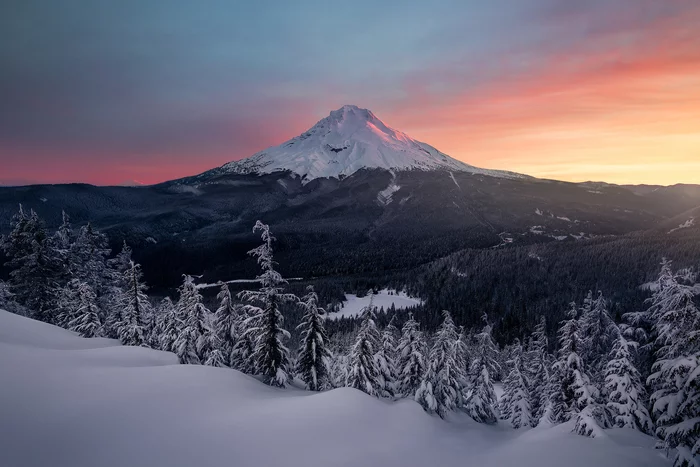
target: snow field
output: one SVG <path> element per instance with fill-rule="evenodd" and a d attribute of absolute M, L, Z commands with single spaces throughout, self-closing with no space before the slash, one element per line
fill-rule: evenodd
<path fill-rule="evenodd" d="M 460 413 L 445 421 L 426 415 L 417 403 L 409 400 L 394 402 L 380 400 L 348 388 L 319 393 L 271 388 L 234 370 L 193 365 L 178 365 L 174 354 L 136 347 L 124 347 L 109 339 L 82 339 L 63 329 L 0 311 L 0 421 L 0 465 L 10 467 L 68 466 L 72 467 L 179 466 L 295 467 L 372 466 L 499 466 L 538 467 L 555 466 L 646 467 L 671 465 L 667 459 L 651 449 L 655 440 L 632 430 L 605 430 L 605 436 L 593 439 L 573 435 L 570 424 L 517 431 L 502 425 L 482 426 Z"/>

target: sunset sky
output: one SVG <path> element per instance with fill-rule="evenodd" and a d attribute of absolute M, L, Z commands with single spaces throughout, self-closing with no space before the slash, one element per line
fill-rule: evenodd
<path fill-rule="evenodd" d="M 306 130 L 332 110 L 348 103 L 371 109 L 383 122 L 470 164 L 571 181 L 598 180 L 616 183 L 700 183 L 700 0 L 513 0 L 355 1 L 121 0 L 11 0 L 0 5 L 0 184 L 81 181 L 98 184 L 117 184 L 129 180 L 152 183 L 198 173 L 282 142 Z"/>

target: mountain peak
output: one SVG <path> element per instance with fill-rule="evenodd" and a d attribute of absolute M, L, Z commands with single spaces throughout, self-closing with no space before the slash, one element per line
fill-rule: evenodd
<path fill-rule="evenodd" d="M 344 105 L 316 123 L 312 128 L 278 146 L 266 149 L 248 158 L 228 163 L 215 171 L 219 173 L 267 173 L 286 170 L 296 173 L 307 181 L 317 178 L 339 177 L 349 175 L 363 168 L 379 168 L 389 170 L 439 170 L 464 171 L 508 178 L 521 177 L 517 174 L 479 169 L 447 156 L 431 146 L 413 139 L 404 133 L 389 127 L 369 110 L 353 105 Z"/>

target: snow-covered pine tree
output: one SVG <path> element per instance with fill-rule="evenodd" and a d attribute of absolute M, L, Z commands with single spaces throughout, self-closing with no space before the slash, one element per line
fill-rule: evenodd
<path fill-rule="evenodd" d="M 176 308 L 171 299 L 167 296 L 159 303 L 157 314 L 161 320 L 161 331 L 158 337 L 159 344 L 158 348 L 163 351 L 176 352 L 174 344 L 178 337 L 182 323 L 178 318 Z"/>
<path fill-rule="evenodd" d="M 130 283 L 128 273 L 132 259 L 132 250 L 124 240 L 122 248 L 118 254 L 113 258 L 106 261 L 104 270 L 105 282 L 103 289 L 104 293 L 102 298 L 105 334 L 109 337 L 119 339 L 119 324 L 124 321 L 123 313 L 124 309 L 124 305 L 128 300 L 127 295 L 127 291 L 130 287 Z M 73 260 L 78 265 L 81 261 L 77 252 L 78 248 L 74 247 Z M 74 267 L 79 270 L 79 265 Z"/>
<path fill-rule="evenodd" d="M 596 299 L 592 299 L 592 292 L 588 293 L 580 318 L 581 335 L 582 339 L 580 355 L 591 377 L 591 381 L 596 387 L 601 397 L 605 396 L 605 367 L 609 353 L 619 333 L 618 327 L 610 316 L 608 310 L 607 303 L 602 292 L 599 291 Z"/>
<path fill-rule="evenodd" d="M 239 297 L 243 300 L 253 304 L 247 305 L 248 313 L 253 316 L 247 319 L 244 334 L 249 335 L 254 344 L 253 357 L 255 373 L 261 375 L 265 383 L 273 386 L 286 387 L 289 382 L 291 370 L 290 366 L 289 353 L 283 342 L 291 336 L 283 327 L 284 319 L 280 309 L 281 303 L 299 300 L 295 295 L 283 293 L 283 287 L 287 282 L 275 268 L 272 243 L 275 239 L 269 230 L 269 226 L 257 220 L 252 232 L 261 232 L 262 244 L 248 253 L 256 258 L 263 272 L 256 277 L 260 283 L 260 289 L 255 291 L 249 290 L 240 292 Z"/>
<path fill-rule="evenodd" d="M 503 384 L 504 392 L 500 404 L 501 417 L 509 422 L 513 428 L 517 429 L 523 427 L 531 426 L 533 422 L 530 401 L 531 397 L 523 373 L 523 366 L 522 359 L 523 355 L 522 348 L 518 342 L 514 347 L 512 353 L 512 360 L 510 364 L 511 369 Z"/>
<path fill-rule="evenodd" d="M 652 433 L 653 425 L 648 412 L 644 405 L 645 395 L 645 388 L 641 381 L 639 373 L 633 363 L 633 354 L 637 346 L 636 342 L 626 340 L 621 333 L 616 339 L 605 369 L 605 378 L 607 397 L 606 405 L 611 413 L 613 426 L 633 428 L 646 433 Z"/>
<path fill-rule="evenodd" d="M 121 306 L 121 319 L 116 325 L 119 338 L 123 345 L 138 346 L 148 347 L 148 339 L 144 327 L 144 318 L 151 315 L 152 312 L 150 303 L 146 294 L 147 287 L 142 281 L 142 274 L 140 265 L 131 261 L 126 271 L 122 282 L 126 288 L 123 290 Z"/>
<path fill-rule="evenodd" d="M 80 229 L 71 249 L 71 261 L 74 262 L 73 269 L 75 276 L 81 280 L 88 283 L 96 294 L 99 300 L 101 296 L 106 295 L 109 279 L 110 279 L 107 267 L 107 259 L 111 252 L 108 245 L 108 240 L 105 234 L 95 229 L 89 223 Z"/>
<path fill-rule="evenodd" d="M 380 378 L 380 393 L 382 397 L 391 398 L 395 397 L 397 393 L 397 385 L 398 379 L 396 365 L 396 335 L 398 331 L 394 325 L 395 314 L 381 334 L 381 344 L 379 349 L 375 355 L 375 362 Z"/>
<path fill-rule="evenodd" d="M 306 295 L 301 299 L 300 304 L 304 311 L 302 321 L 297 328 L 301 333 L 301 338 L 296 365 L 296 375 L 305 383 L 306 390 L 317 391 L 328 389 L 332 387 L 330 372 L 331 351 L 328 347 L 329 341 L 324 325 L 326 311 L 318 306 L 318 297 L 312 286 L 308 286 Z"/>
<path fill-rule="evenodd" d="M 10 290 L 10 286 L 4 281 L 0 279 L 0 308 L 9 312 L 23 316 L 27 316 L 27 311 L 20 305 L 14 300 L 14 295 Z"/>
<path fill-rule="evenodd" d="M 376 327 L 376 320 L 375 311 L 373 303 L 373 295 L 370 295 L 370 304 L 362 309 L 361 318 L 362 322 L 358 332 L 356 341 L 351 350 L 347 377 L 346 386 L 358 389 L 370 395 L 380 397 L 381 385 L 379 370 L 376 366 L 375 355 L 381 345 L 381 339 L 378 331 Z"/>
<path fill-rule="evenodd" d="M 197 337 L 195 334 L 195 328 L 188 326 L 184 326 L 181 330 L 176 341 L 174 343 L 174 348 L 175 352 L 178 357 L 181 364 L 200 364 L 204 363 L 199 359 L 196 348 L 197 344 Z"/>
<path fill-rule="evenodd" d="M 63 287 L 59 293 L 55 311 L 56 315 L 55 324 L 65 329 L 70 329 L 70 323 L 77 317 L 78 295 L 78 290 L 81 284 L 80 279 L 72 279 Z"/>
<path fill-rule="evenodd" d="M 426 370 L 414 399 L 429 413 L 437 413 L 442 419 L 457 408 L 457 404 L 461 399 L 461 394 L 464 389 L 461 384 L 463 379 L 456 351 L 456 344 L 459 338 L 455 325 L 448 311 L 443 311 L 443 322 L 437 332 L 434 343 L 431 349 Z"/>
<path fill-rule="evenodd" d="M 176 307 L 180 333 L 174 347 L 178 349 L 183 348 L 183 342 L 186 344 L 181 354 L 188 360 L 182 363 L 194 363 L 201 364 L 205 363 L 211 350 L 212 334 L 210 312 L 202 302 L 202 297 L 194 283 L 193 277 L 185 274 L 183 283 L 179 289 L 180 297 Z M 192 352 L 192 347 L 197 358 L 191 358 Z"/>
<path fill-rule="evenodd" d="M 639 344 L 636 354 L 636 365 L 640 373 L 644 382 L 651 373 L 651 368 L 654 362 L 654 358 L 656 350 L 656 336 L 654 328 L 654 324 L 657 319 L 655 312 L 659 307 L 659 302 L 665 287 L 673 283 L 675 275 L 672 270 L 672 262 L 664 257 L 661 262 L 661 269 L 656 281 L 647 285 L 653 292 L 651 297 L 644 302 L 648 305 L 647 310 L 624 313 L 623 318 L 623 323 L 620 327 L 626 338 Z"/>
<path fill-rule="evenodd" d="M 208 366 L 219 367 L 228 367 L 228 366 L 224 358 L 224 355 L 222 351 L 220 346 L 218 337 L 212 334 L 212 350 L 210 351 L 204 364 Z"/>
<path fill-rule="evenodd" d="M 347 378 L 349 357 L 342 350 L 336 350 L 332 356 L 330 367 L 330 380 L 333 388 L 345 387 Z"/>
<path fill-rule="evenodd" d="M 70 279 L 74 276 L 74 263 L 71 257 L 71 253 L 75 239 L 75 235 L 69 217 L 65 211 L 62 211 L 62 223 L 54 234 L 51 242 L 55 256 L 59 263 L 58 283 L 60 287 L 65 286 Z"/>
<path fill-rule="evenodd" d="M 568 319 L 561 322 L 559 330 L 559 346 L 558 359 L 552 369 L 552 376 L 556 381 L 556 387 L 551 395 L 552 408 L 551 419 L 552 423 L 562 423 L 569 420 L 573 416 L 580 413 L 585 408 L 590 405 L 595 405 L 595 400 L 598 394 L 596 388 L 591 384 L 589 376 L 585 370 L 584 364 L 578 353 L 582 347 L 582 340 L 577 305 L 573 302 L 567 314 Z"/>
<path fill-rule="evenodd" d="M 539 321 L 535 328 L 530 341 L 530 348 L 527 354 L 526 378 L 526 382 L 529 389 L 531 413 L 532 415 L 531 422 L 532 426 L 537 426 L 545 414 L 549 398 L 548 389 L 550 377 L 548 356 L 547 352 L 548 342 L 545 317 L 542 315 Z"/>
<path fill-rule="evenodd" d="M 421 383 L 423 374 L 426 367 L 425 361 L 426 347 L 425 341 L 422 333 L 419 329 L 419 325 L 411 313 L 410 316 L 402 328 L 402 334 L 397 346 L 397 355 L 398 393 L 402 397 L 414 398 L 417 390 Z"/>
<path fill-rule="evenodd" d="M 213 329 L 214 334 L 217 340 L 218 345 L 213 348 L 220 348 L 225 366 L 231 367 L 231 359 L 234 346 L 239 337 L 238 327 L 240 318 L 237 307 L 233 302 L 228 284 L 222 282 L 220 291 L 217 295 L 220 304 L 214 314 Z"/>
<path fill-rule="evenodd" d="M 102 326 L 99 317 L 99 309 L 96 302 L 96 296 L 87 282 L 78 282 L 77 287 L 74 308 L 75 306 L 74 317 L 68 324 L 69 330 L 73 331 L 86 338 L 100 337 L 102 334 Z"/>
<path fill-rule="evenodd" d="M 56 320 L 55 311 L 60 287 L 59 280 L 61 268 L 60 261 L 44 226 L 43 222 L 33 210 L 27 215 L 20 205 L 20 212 L 13 217 L 11 234 L 3 238 L 1 247 L 9 260 L 6 264 L 10 270 L 10 290 L 18 303 L 27 309 L 32 317 L 38 320 L 53 324 Z"/>
<path fill-rule="evenodd" d="M 654 333 L 656 337 L 656 358 L 648 383 L 653 389 L 651 400 L 657 427 L 656 434 L 663 439 L 663 447 L 676 450 L 674 466 L 690 467 L 697 466 L 700 455 L 700 311 L 694 301 L 694 288 L 689 284 L 695 281 L 695 275 L 688 271 L 683 270 L 681 274 L 668 274 L 665 278 L 665 283 L 655 296 L 650 310 L 654 320 Z"/>
<path fill-rule="evenodd" d="M 469 337 L 465 331 L 464 327 L 459 327 L 459 336 L 455 345 L 455 355 L 458 371 L 457 376 L 460 380 L 459 383 L 462 389 L 458 395 L 457 407 L 463 407 L 465 394 L 470 385 L 470 377 L 471 355 L 469 345 Z"/>
<path fill-rule="evenodd" d="M 497 422 L 497 413 L 496 409 L 497 401 L 491 375 L 499 373 L 499 367 L 496 359 L 498 350 L 491 336 L 492 329 L 485 314 L 481 317 L 486 323 L 481 333 L 476 336 L 477 345 L 471 370 L 472 380 L 466 396 L 464 409 L 476 422 L 492 424 Z"/>

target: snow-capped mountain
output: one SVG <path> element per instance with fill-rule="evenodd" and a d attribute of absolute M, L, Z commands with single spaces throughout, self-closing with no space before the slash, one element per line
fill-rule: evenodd
<path fill-rule="evenodd" d="M 228 163 L 214 171 L 215 173 L 258 174 L 287 170 L 302 176 L 306 182 L 316 178 L 339 178 L 350 175 L 363 168 L 379 168 L 396 171 L 411 170 L 432 170 L 439 169 L 468 172 L 507 178 L 522 178 L 526 176 L 510 172 L 481 169 L 456 160 L 432 147 L 386 125 L 370 111 L 353 105 L 345 105 L 317 123 L 306 132 L 278 146 L 268 148 L 245 159 Z"/>

